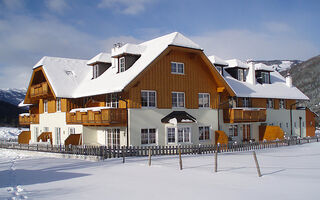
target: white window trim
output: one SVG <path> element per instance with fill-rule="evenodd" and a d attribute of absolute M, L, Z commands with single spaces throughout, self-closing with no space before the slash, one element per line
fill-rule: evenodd
<path fill-rule="evenodd" d="M 268 98 L 267 101 L 267 109 L 274 109 L 274 99 L 270 98 Z M 272 107 L 270 107 L 269 101 L 270 99 L 272 103 Z"/>
<path fill-rule="evenodd" d="M 56 112 L 61 112 L 61 98 L 58 98 L 56 99 Z M 60 109 L 58 110 L 58 106 Z M 59 106 L 58 105 L 59 105 Z"/>
<path fill-rule="evenodd" d="M 167 144 L 172 144 L 170 145 L 174 144 L 176 145 L 179 144 L 192 144 L 192 130 L 191 126 L 187 126 L 180 125 L 176 126 L 167 126 L 166 129 L 166 140 Z M 178 129 L 181 128 L 189 128 L 190 132 L 189 133 L 189 142 L 178 142 Z M 175 132 L 175 142 L 169 142 L 168 139 L 168 128 L 174 128 Z"/>
<path fill-rule="evenodd" d="M 286 109 L 286 107 L 285 102 L 286 104 L 285 99 L 280 99 L 279 99 L 279 110 L 280 109 Z M 280 101 L 281 103 L 281 100 L 283 100 L 283 108 L 280 106 L 281 105 Z"/>
<path fill-rule="evenodd" d="M 200 109 L 209 109 L 210 107 L 210 100 L 211 96 L 210 98 L 210 93 L 198 93 L 198 107 Z M 204 95 L 208 95 L 209 97 L 208 103 L 209 103 L 208 107 L 203 107 L 205 106 L 201 107 L 199 106 L 200 102 L 199 101 L 200 100 L 199 97 L 200 94 Z"/>
<path fill-rule="evenodd" d="M 142 92 L 147 92 L 148 94 L 148 102 L 147 100 L 148 105 L 146 106 L 142 106 L 142 101 L 141 104 L 141 108 L 156 108 L 157 106 L 157 92 L 154 90 L 141 90 L 140 96 Z M 155 92 L 155 106 L 149 106 L 149 92 Z"/>
<path fill-rule="evenodd" d="M 172 102 L 172 108 L 185 108 L 186 105 L 185 103 L 185 98 L 187 98 L 185 97 L 185 92 L 176 92 L 176 91 L 173 91 L 171 92 L 171 101 L 172 101 L 172 95 L 173 93 L 183 93 L 184 94 L 184 106 L 183 107 L 175 107 L 173 106 L 173 102 Z M 177 98 L 178 99 L 178 98 Z M 177 103 L 178 103 L 178 102 Z M 178 105 L 178 104 L 177 105 Z"/>
<path fill-rule="evenodd" d="M 48 113 L 48 100 L 44 100 L 43 102 L 44 108 L 44 113 Z"/>
<path fill-rule="evenodd" d="M 55 127 L 55 138 L 56 136 L 55 140 L 57 144 L 55 145 L 62 145 L 63 144 L 62 140 L 61 131 L 61 127 Z M 58 133 L 59 131 L 59 135 Z"/>
<path fill-rule="evenodd" d="M 151 144 L 142 144 L 141 141 L 141 137 L 140 140 L 141 146 L 157 146 L 158 144 L 158 129 L 156 128 L 141 128 L 140 131 L 140 138 L 141 136 L 141 130 L 144 129 L 148 129 L 148 143 L 149 141 L 149 129 L 155 129 L 156 130 L 155 135 L 156 133 L 155 137 L 155 141 L 156 139 L 155 143 Z"/>
<path fill-rule="evenodd" d="M 119 57 L 119 71 L 120 73 L 126 71 L 125 66 L 125 57 L 121 57 L 120 59 Z M 121 63 L 122 59 L 123 61 L 124 67 L 122 72 L 122 70 Z"/>
<path fill-rule="evenodd" d="M 211 140 L 211 126 L 207 125 L 201 125 L 203 126 L 199 126 L 198 129 L 199 136 L 199 140 L 200 142 L 209 141 Z M 204 130 L 206 126 L 207 127 L 209 128 L 209 138 L 208 139 L 204 139 L 200 140 L 200 130 L 199 129 L 202 127 Z"/>
<path fill-rule="evenodd" d="M 118 95 L 117 93 L 111 93 L 107 94 L 106 95 L 106 100 L 105 98 L 106 107 L 109 108 L 115 108 L 113 109 L 119 108 L 119 104 Z M 111 102 L 109 102 L 107 101 L 108 95 L 112 96 L 111 97 Z M 112 101 L 114 95 L 115 96 L 116 96 L 117 101 Z M 116 106 L 117 107 L 112 107 L 112 106 L 115 102 Z M 110 104 L 109 106 L 107 105 Z"/>
<path fill-rule="evenodd" d="M 183 66 L 183 73 L 179 73 L 178 71 L 178 67 L 177 67 L 176 68 L 176 72 L 172 72 L 172 67 L 170 64 L 171 70 L 171 74 L 175 74 L 184 75 L 185 73 L 185 67 L 184 63 L 180 62 L 171 62 L 171 64 L 177 64 L 175 65 L 178 66 L 178 64 L 182 64 Z"/>
<path fill-rule="evenodd" d="M 93 67 L 93 79 L 97 78 L 99 75 L 99 65 L 98 64 L 94 64 Z"/>

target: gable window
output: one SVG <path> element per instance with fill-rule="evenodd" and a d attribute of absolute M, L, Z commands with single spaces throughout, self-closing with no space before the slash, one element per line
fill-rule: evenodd
<path fill-rule="evenodd" d="M 204 107 L 208 108 L 210 105 L 210 95 L 207 93 L 200 93 L 198 94 L 199 102 L 199 108 L 204 108 Z"/>
<path fill-rule="evenodd" d="M 93 67 L 93 79 L 97 78 L 99 75 L 99 65 L 97 64 L 96 63 Z"/>
<path fill-rule="evenodd" d="M 156 130 L 155 128 L 152 128 L 148 129 L 141 129 L 141 144 L 156 144 Z"/>
<path fill-rule="evenodd" d="M 114 93 L 110 93 L 112 94 L 107 94 L 106 97 L 106 107 L 113 108 L 118 108 L 118 95 Z"/>
<path fill-rule="evenodd" d="M 245 97 L 243 98 L 242 99 L 243 107 L 251 107 L 251 105 L 250 98 L 246 97 Z"/>
<path fill-rule="evenodd" d="M 125 57 L 121 57 L 119 60 L 119 72 L 124 72 L 125 70 Z"/>
<path fill-rule="evenodd" d="M 176 107 L 176 108 L 180 107 L 184 107 L 185 105 L 185 97 L 184 92 L 172 92 L 172 107 Z"/>
<path fill-rule="evenodd" d="M 233 137 L 237 137 L 238 135 L 238 125 L 230 125 L 229 128 L 229 136 Z"/>
<path fill-rule="evenodd" d="M 209 140 L 210 138 L 210 127 L 208 126 L 202 126 L 200 127 L 199 128 L 199 140 Z"/>
<path fill-rule="evenodd" d="M 56 108 L 57 112 L 60 112 L 61 110 L 61 99 L 59 98 L 57 98 L 56 103 Z"/>
<path fill-rule="evenodd" d="M 156 107 L 156 91 L 141 91 L 141 106 L 144 107 Z"/>
<path fill-rule="evenodd" d="M 267 99 L 267 108 L 274 108 L 274 103 L 273 99 Z"/>
<path fill-rule="evenodd" d="M 44 100 L 44 113 L 47 113 L 48 111 L 48 101 L 46 100 Z"/>
<path fill-rule="evenodd" d="M 285 109 L 285 100 L 284 99 L 280 99 L 279 102 L 279 108 L 281 109 Z"/>
<path fill-rule="evenodd" d="M 175 62 L 171 62 L 171 73 L 174 74 L 184 74 L 184 63 Z"/>

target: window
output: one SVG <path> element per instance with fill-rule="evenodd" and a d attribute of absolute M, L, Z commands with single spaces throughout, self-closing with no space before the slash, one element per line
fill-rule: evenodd
<path fill-rule="evenodd" d="M 304 127 L 304 122 L 302 122 L 302 127 Z"/>
<path fill-rule="evenodd" d="M 107 94 L 106 97 L 106 107 L 113 108 L 118 108 L 118 95 L 114 93 L 110 94 Z"/>
<path fill-rule="evenodd" d="M 269 72 L 261 72 L 261 82 L 264 83 L 269 84 L 270 82 L 270 76 Z"/>
<path fill-rule="evenodd" d="M 112 147 L 119 147 L 120 145 L 120 129 L 115 128 L 113 129 L 107 129 L 106 132 L 106 142 L 107 146 Z"/>
<path fill-rule="evenodd" d="M 274 108 L 274 103 L 273 99 L 267 99 L 267 108 Z"/>
<path fill-rule="evenodd" d="M 245 97 L 243 98 L 242 99 L 243 107 L 250 107 L 251 106 L 250 103 L 250 98 Z"/>
<path fill-rule="evenodd" d="M 199 140 L 209 140 L 210 138 L 210 127 L 208 126 L 202 126 L 204 127 L 199 127 Z"/>
<path fill-rule="evenodd" d="M 220 66 L 215 66 L 218 72 L 222 75 L 223 75 L 222 72 L 222 67 Z"/>
<path fill-rule="evenodd" d="M 39 127 L 34 127 L 34 142 L 37 142 L 37 139 L 39 135 Z"/>
<path fill-rule="evenodd" d="M 69 136 L 71 134 L 75 134 L 75 128 L 74 127 L 70 127 L 69 126 L 68 131 Z"/>
<path fill-rule="evenodd" d="M 200 93 L 198 94 L 199 102 L 199 108 L 209 107 L 210 105 L 210 95 L 207 93 Z"/>
<path fill-rule="evenodd" d="M 43 132 L 49 132 L 49 127 L 44 127 L 43 130 Z"/>
<path fill-rule="evenodd" d="M 156 144 L 156 129 L 152 128 L 150 129 L 141 129 L 141 144 Z"/>
<path fill-rule="evenodd" d="M 190 127 L 179 127 L 178 130 L 178 142 L 181 143 L 186 143 L 190 142 L 190 133 L 191 135 Z"/>
<path fill-rule="evenodd" d="M 238 69 L 238 80 L 241 81 L 245 81 L 245 78 L 244 69 Z"/>
<path fill-rule="evenodd" d="M 44 113 L 47 113 L 48 111 L 48 101 L 46 100 L 44 100 Z"/>
<path fill-rule="evenodd" d="M 97 64 L 96 63 L 93 67 L 93 79 L 97 78 L 99 75 L 99 65 Z"/>
<path fill-rule="evenodd" d="M 279 123 L 279 127 L 282 128 L 282 123 Z"/>
<path fill-rule="evenodd" d="M 167 128 L 167 137 L 168 143 L 175 143 L 175 128 Z"/>
<path fill-rule="evenodd" d="M 184 107 L 184 106 L 185 102 L 184 104 L 185 99 L 184 94 L 183 92 L 172 92 L 172 107 Z"/>
<path fill-rule="evenodd" d="M 286 126 L 287 129 L 289 126 L 287 121 Z"/>
<path fill-rule="evenodd" d="M 296 129 L 297 125 L 296 127 L 296 122 L 294 122 L 294 126 Z"/>
<path fill-rule="evenodd" d="M 56 145 L 61 145 L 61 128 L 57 127 L 55 129 L 56 143 Z"/>
<path fill-rule="evenodd" d="M 176 74 L 184 74 L 184 63 L 172 62 L 171 63 L 171 73 Z"/>
<path fill-rule="evenodd" d="M 121 57 L 119 60 L 119 72 L 124 72 L 125 70 L 125 57 Z"/>
<path fill-rule="evenodd" d="M 141 106 L 144 107 L 156 107 L 156 92 L 154 91 L 141 91 Z"/>
<path fill-rule="evenodd" d="M 279 108 L 281 109 L 285 109 L 285 100 L 284 99 L 280 99 L 279 102 Z"/>
<path fill-rule="evenodd" d="M 238 125 L 230 125 L 229 128 L 229 136 L 234 137 L 238 136 Z"/>
<path fill-rule="evenodd" d="M 57 98 L 56 103 L 56 108 L 57 112 L 60 112 L 61 110 L 61 99 L 59 98 Z"/>

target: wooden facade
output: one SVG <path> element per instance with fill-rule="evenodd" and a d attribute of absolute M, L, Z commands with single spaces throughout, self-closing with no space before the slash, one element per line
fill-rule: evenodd
<path fill-rule="evenodd" d="M 241 109 L 237 108 L 235 109 L 229 108 L 231 109 L 223 109 L 223 115 L 224 123 L 237 123 L 256 122 L 265 122 L 266 120 L 266 109 Z"/>
<path fill-rule="evenodd" d="M 21 116 L 20 114 L 19 119 L 19 124 L 22 126 L 24 126 L 32 124 L 39 124 L 39 114 L 31 114 L 29 115 L 25 115 Z"/>
<path fill-rule="evenodd" d="M 315 113 L 310 110 L 311 109 L 306 108 L 306 136 L 309 137 L 307 136 L 313 137 L 315 136 L 315 132 L 316 128 L 315 119 L 317 116 Z"/>

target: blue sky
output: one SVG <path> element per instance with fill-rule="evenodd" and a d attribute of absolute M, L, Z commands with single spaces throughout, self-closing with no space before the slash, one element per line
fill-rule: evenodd
<path fill-rule="evenodd" d="M 53 56 L 88 59 L 102 51 L 109 51 L 113 44 L 117 42 L 124 42 L 137 43 L 176 31 L 180 32 L 191 39 L 202 47 L 207 55 L 215 54 L 224 59 L 238 58 L 243 59 L 299 59 L 304 60 L 320 54 L 320 22 L 320 1 L 304 0 L 224 0 L 219 1 L 191 0 L 103 0 L 0 0 L 0 88 L 16 88 L 27 87 L 32 70 L 32 66 L 43 56 Z"/>

